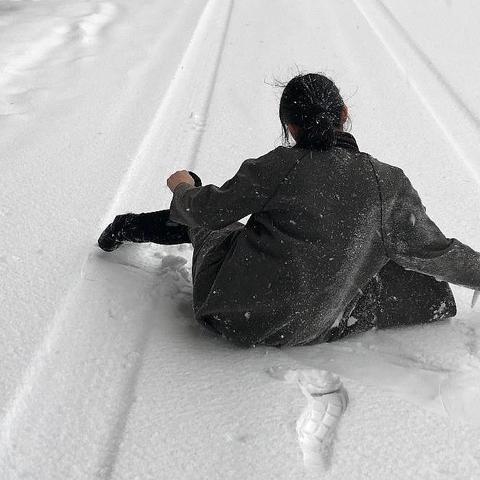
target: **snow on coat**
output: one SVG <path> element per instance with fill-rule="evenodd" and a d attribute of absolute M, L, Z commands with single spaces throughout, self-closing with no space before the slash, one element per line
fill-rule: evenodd
<path fill-rule="evenodd" d="M 251 214 L 246 226 L 232 235 L 228 250 L 207 297 L 201 304 L 194 304 L 195 318 L 240 344 L 299 345 L 324 340 L 330 329 L 373 276 L 391 259 L 403 267 L 471 288 L 480 289 L 480 254 L 455 239 L 447 239 L 428 216 L 417 193 L 401 169 L 379 161 L 359 150 L 353 136 L 347 133 L 339 133 L 336 147 L 326 151 L 279 147 L 258 158 L 245 160 L 237 173 L 220 187 L 209 185 L 194 187 L 182 182 L 175 190 L 170 209 L 172 220 L 190 226 L 215 230 L 220 229 Z"/>

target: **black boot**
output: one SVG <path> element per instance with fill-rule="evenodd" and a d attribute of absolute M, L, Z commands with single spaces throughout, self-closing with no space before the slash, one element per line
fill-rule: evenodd
<path fill-rule="evenodd" d="M 186 243 L 190 243 L 187 226 L 175 222 L 169 219 L 170 212 L 168 209 L 159 211 L 146 213 L 137 214 L 129 213 L 116 216 L 113 222 L 103 231 L 98 240 L 98 245 L 104 250 L 109 252 L 118 248 L 123 242 L 127 241 L 141 243 L 149 242 L 166 245 L 170 245 Z M 194 172 L 189 172 L 194 179 L 196 187 L 201 186 L 201 180 Z"/>

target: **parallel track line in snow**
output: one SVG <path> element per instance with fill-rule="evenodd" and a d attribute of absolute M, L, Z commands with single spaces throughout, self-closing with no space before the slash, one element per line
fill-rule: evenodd
<path fill-rule="evenodd" d="M 43 359 L 49 355 L 55 342 L 59 335 L 58 331 L 60 324 L 59 319 L 63 317 L 67 306 L 73 303 L 72 296 L 72 292 L 76 291 L 79 282 L 75 282 L 70 288 L 67 293 L 64 300 L 55 313 L 49 329 L 45 335 L 41 344 L 38 348 L 22 378 L 10 404 L 5 407 L 0 426 L 0 447 L 8 445 L 9 444 L 10 432 L 15 419 L 25 406 L 25 400 L 30 393 L 32 384 L 43 366 Z M 121 183 L 120 190 L 124 191 L 127 187 L 125 179 L 129 174 L 134 164 L 131 164 Z M 190 39 L 177 69 L 180 68 L 191 43 L 192 39 Z M 139 151 L 145 143 L 151 129 L 153 121 L 140 146 Z M 203 15 L 200 15 L 197 26 L 192 35 L 193 38 Z M 165 39 L 162 34 L 159 44 L 164 43 Z M 204 14 L 208 4 L 207 3 L 202 12 Z M 0 448 L 0 454 L 6 449 Z M 121 195 L 117 192 L 116 199 Z M 88 256 L 84 262 L 88 262 Z M 107 216 L 104 218 L 111 218 Z M 101 223 L 104 225 L 105 221 Z"/>
<path fill-rule="evenodd" d="M 0 446 L 7 444 L 10 430 L 15 418 L 18 414 L 21 406 L 28 395 L 35 378 L 42 367 L 43 363 L 42 359 L 52 350 L 52 346 L 58 336 L 57 330 L 60 323 L 55 319 L 63 317 L 66 306 L 72 303 L 71 294 L 76 290 L 77 282 L 68 290 L 64 303 L 56 313 L 50 329 L 45 336 L 43 341 L 33 358 L 19 385 L 20 386 L 13 398 L 13 402 L 5 410 L 0 429 Z M 128 181 L 135 167 L 135 163 L 148 142 L 153 132 L 153 128 L 165 102 L 165 98 L 171 94 L 171 87 L 174 82 L 179 70 L 183 68 L 183 66 L 187 52 L 191 48 L 192 40 L 195 36 L 198 29 L 198 25 L 201 23 L 209 4 L 213 1 L 211 0 L 205 6 L 198 20 L 197 25 L 187 46 L 174 76 L 170 82 L 169 87 L 159 108 L 158 108 L 147 132 L 139 146 L 137 153 L 121 181 L 112 206 L 108 212 L 114 211 L 114 207 L 120 197 L 125 194 L 128 187 Z M 101 225 L 105 225 L 107 219 L 111 219 L 112 213 L 107 213 L 104 218 Z M 89 258 L 87 257 L 84 262 L 88 262 Z"/>
<path fill-rule="evenodd" d="M 480 119 L 476 113 L 470 109 L 446 78 L 385 5 L 381 0 L 352 0 L 355 5 L 394 62 L 405 77 L 425 107 L 439 127 L 450 145 L 461 160 L 480 189 L 480 163 L 477 159 L 480 155 Z"/>
<path fill-rule="evenodd" d="M 211 98 L 213 93 L 233 7 L 233 0 L 221 2 L 217 0 L 209 0 L 203 11 L 190 42 L 162 101 L 128 169 L 123 178 L 112 203 L 102 222 L 101 226 L 107 225 L 123 205 L 149 198 L 148 189 L 155 196 L 153 188 L 157 186 L 156 182 L 152 184 L 152 176 L 156 174 L 165 182 L 167 174 L 172 172 L 172 164 L 191 167 L 195 165 L 195 159 L 202 137 Z M 156 165 L 155 154 L 162 155 L 164 160 Z M 212 42 L 213 37 L 216 43 Z"/>
<path fill-rule="evenodd" d="M 225 47 L 228 29 L 232 15 L 234 0 L 230 0 L 230 5 L 225 21 L 225 26 L 216 55 L 214 66 L 208 86 L 205 100 L 201 111 L 202 123 L 206 124 L 213 94 L 215 89 L 216 81 L 220 67 L 222 57 Z M 204 130 L 200 130 L 194 137 L 192 148 L 192 155 L 188 164 L 187 164 L 190 169 L 192 169 L 197 166 L 197 157 L 200 145 L 203 138 L 203 134 Z"/>
<path fill-rule="evenodd" d="M 106 480 L 110 480 L 112 477 L 126 426 L 130 410 L 135 401 L 135 393 L 140 371 L 143 364 L 143 358 L 148 339 L 150 328 L 145 328 L 143 333 L 136 346 L 135 350 L 140 356 L 139 361 L 136 362 L 128 378 L 125 378 L 125 387 L 122 398 L 122 405 L 119 410 L 117 416 L 116 421 L 111 430 L 108 442 L 109 447 L 107 452 L 100 464 L 99 472 L 102 472 L 102 479 Z"/>
<path fill-rule="evenodd" d="M 447 79 L 438 69 L 433 62 L 414 40 L 408 32 L 388 8 L 381 0 L 377 0 L 379 7 L 397 31 L 400 33 L 411 48 L 431 71 L 435 77 L 448 93 L 473 124 L 480 130 L 480 118 L 465 102 Z"/>
<path fill-rule="evenodd" d="M 181 98 L 186 79 L 183 72 L 187 72 L 189 82 L 193 81 L 196 69 L 188 68 L 194 58 L 200 56 L 202 47 L 201 37 L 205 35 L 206 31 L 210 30 L 213 16 L 220 18 L 220 41 L 212 46 L 211 56 L 214 60 L 210 64 L 211 72 L 205 88 L 204 99 L 196 112 L 200 112 L 202 125 L 206 122 L 211 101 L 215 87 L 215 83 L 218 73 L 233 9 L 233 0 L 229 1 L 223 13 L 217 4 L 222 0 L 209 0 L 200 18 L 194 33 L 181 61 L 179 67 L 153 120 L 124 179 L 111 208 L 107 220 L 113 216 L 121 198 L 125 196 L 131 187 L 131 182 L 137 171 L 141 172 L 143 162 L 148 161 L 148 151 L 153 143 L 158 142 L 158 131 L 167 123 L 171 104 Z M 135 391 L 139 372 L 141 368 L 141 362 L 138 362 L 135 369 L 132 373 L 124 399 L 124 405 L 113 430 L 109 451 L 102 468 L 105 480 L 112 478 L 129 414 L 135 399 Z M 202 139 L 204 129 L 192 131 L 190 150 L 191 154 L 190 161 L 186 164 L 190 168 L 194 168 L 197 153 Z M 140 351 L 143 355 L 148 338 L 145 334 Z"/>
<path fill-rule="evenodd" d="M 166 153 L 166 157 L 179 152 L 176 158 L 188 164 L 194 164 L 192 157 L 196 154 L 203 132 L 203 127 L 212 95 L 233 7 L 233 1 L 208 0 L 177 70 L 128 170 L 124 176 L 111 206 L 102 225 L 109 221 L 123 202 L 129 203 L 155 190 L 154 178 L 169 166 L 151 161 L 156 149 Z M 75 346 L 75 338 L 69 329 L 75 316 L 82 318 L 77 295 L 87 285 L 88 279 L 81 278 L 69 291 L 62 306 L 52 320 L 51 326 L 24 375 L 10 404 L 5 411 L 0 428 L 0 471 L 9 468 L 13 436 L 23 429 L 18 423 L 24 413 L 36 403 L 31 390 L 42 388 L 38 381 L 46 367 L 56 360 L 52 354 L 60 340 L 65 344 L 69 343 L 68 338 Z M 111 443 L 103 462 L 102 477 L 108 479 L 113 471 L 127 418 L 133 401 L 137 374 L 139 365 L 124 374 L 122 391 L 124 395 L 116 422 L 110 434 Z M 94 401 L 108 378 L 108 372 L 93 372 L 98 392 L 91 392 L 90 401 Z M 141 332 L 135 332 L 135 338 L 124 340 L 127 345 L 130 339 L 141 353 L 146 340 L 144 328 Z M 71 385 L 71 389 L 61 387 L 60 396 L 68 395 L 68 400 L 76 400 L 75 390 L 83 386 Z M 187 130 L 177 138 L 175 130 L 181 124 L 180 120 L 185 120 Z M 94 352 L 84 351 L 85 356 L 90 357 Z M 41 412 L 41 417 L 48 417 L 49 412 Z M 67 458 L 73 456 L 78 452 L 68 452 Z M 87 257 L 85 265 L 93 261 Z M 108 358 L 108 344 L 104 355 Z M 47 396 L 54 396 L 54 392 L 47 392 Z M 85 358 L 86 364 L 91 358 Z M 98 332 L 92 331 L 92 336 Z"/>

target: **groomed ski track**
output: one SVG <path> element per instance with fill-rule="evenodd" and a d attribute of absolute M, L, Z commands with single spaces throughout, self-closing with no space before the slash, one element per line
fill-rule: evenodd
<path fill-rule="evenodd" d="M 259 348 L 248 351 L 237 349 L 202 330 L 191 318 L 190 247 L 128 246 L 108 255 L 93 246 L 95 235 L 118 213 L 168 208 L 170 194 L 165 186 L 166 176 L 180 167 L 197 171 L 206 183 L 220 184 L 234 173 L 243 159 L 263 153 L 278 143 L 277 91 L 269 85 L 277 77 L 287 79 L 299 69 L 325 72 L 337 81 L 350 108 L 354 132 L 362 149 L 405 170 L 420 193 L 431 216 L 447 234 L 480 249 L 480 162 L 478 158 L 480 105 L 467 105 L 461 94 L 469 85 L 455 85 L 397 20 L 399 5 L 378 0 L 292 3 L 209 0 L 198 4 L 189 15 L 187 5 L 161 13 L 189 20 L 173 61 L 164 45 L 175 40 L 175 32 L 162 33 L 124 92 L 129 92 L 114 109 L 106 100 L 104 107 L 117 139 L 127 132 L 130 117 L 143 122 L 135 132 L 114 178 L 104 182 L 105 192 L 91 195 L 106 206 L 91 213 L 96 222 L 80 235 L 83 245 L 73 236 L 65 238 L 77 249 L 51 263 L 51 276 L 60 283 L 61 260 L 69 259 L 70 271 L 54 309 L 46 311 L 30 356 L 23 355 L 16 377 L 7 377 L 0 427 L 0 478 L 5 479 L 228 479 L 306 479 L 295 433 L 295 423 L 306 403 L 299 389 L 270 375 L 271 367 L 328 369 L 341 376 L 351 401 L 334 440 L 330 467 L 322 477 L 330 479 L 480 478 L 480 416 L 474 407 L 480 398 L 479 310 L 468 310 L 471 293 L 455 287 L 459 308 L 458 320 L 429 326 L 367 334 L 336 344 L 286 350 Z M 99 37 L 98 42 L 128 41 L 113 30 L 109 36 Z M 155 90 L 154 76 L 162 76 L 161 93 L 149 98 Z M 144 105 L 148 120 L 133 109 L 137 101 Z M 89 52 L 101 58 L 109 52 L 100 49 Z M 149 2 L 149 13 L 154 19 L 156 8 Z M 120 3 L 119 23 L 127 6 Z M 82 194 L 73 191 L 73 199 L 78 203 Z M 10 342 L 25 341 L 20 334 Z M 85 197 L 87 212 L 93 208 Z"/>

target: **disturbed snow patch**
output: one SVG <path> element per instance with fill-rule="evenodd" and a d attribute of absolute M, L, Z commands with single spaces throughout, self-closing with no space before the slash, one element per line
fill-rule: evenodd
<path fill-rule="evenodd" d="M 333 441 L 338 423 L 348 404 L 348 395 L 339 377 L 326 370 L 310 369 L 284 369 L 280 367 L 273 367 L 267 371 L 272 377 L 297 384 L 307 399 L 307 404 L 297 421 L 296 427 L 298 439 L 303 455 L 304 464 L 307 470 L 312 473 L 325 471 L 330 465 Z"/>

